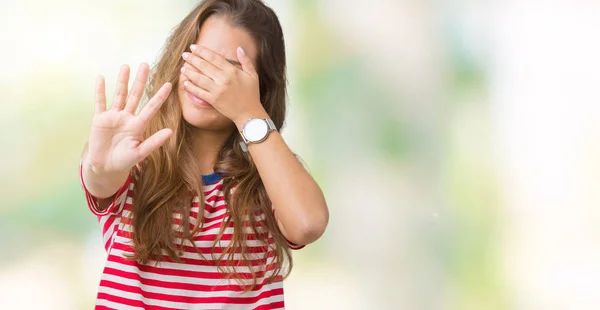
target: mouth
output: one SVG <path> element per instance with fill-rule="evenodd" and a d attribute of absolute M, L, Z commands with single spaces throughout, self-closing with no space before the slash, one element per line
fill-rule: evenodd
<path fill-rule="evenodd" d="M 192 94 L 188 91 L 186 91 L 186 93 L 189 99 L 195 104 L 202 107 L 212 107 L 211 105 L 202 99 Z"/>

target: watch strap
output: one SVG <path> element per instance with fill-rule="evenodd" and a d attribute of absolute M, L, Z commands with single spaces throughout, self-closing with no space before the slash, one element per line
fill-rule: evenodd
<path fill-rule="evenodd" d="M 277 131 L 277 129 L 274 123 L 270 118 L 266 118 L 265 120 L 267 123 L 269 130 L 268 132 L 275 131 Z"/>

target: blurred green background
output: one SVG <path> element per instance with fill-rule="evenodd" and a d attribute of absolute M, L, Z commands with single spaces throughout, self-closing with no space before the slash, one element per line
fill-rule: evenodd
<path fill-rule="evenodd" d="M 593 2 L 414 1 L 269 0 L 283 24 L 289 61 L 290 105 L 284 136 L 293 150 L 301 156 L 326 194 L 331 214 L 330 226 L 322 239 L 295 254 L 295 269 L 285 283 L 287 309 L 600 309 L 600 225 L 600 145 L 600 77 L 599 2 Z M 140 62 L 153 63 L 169 32 L 197 2 L 191 1 L 0 1 L 0 146 L 0 194 L 4 199 L 0 211 L 0 309 L 91 309 L 105 258 L 97 219 L 88 211 L 78 178 L 78 162 L 91 122 L 95 76 L 106 76 L 108 93 L 112 94 L 119 66 L 125 63 L 136 69 Z"/>

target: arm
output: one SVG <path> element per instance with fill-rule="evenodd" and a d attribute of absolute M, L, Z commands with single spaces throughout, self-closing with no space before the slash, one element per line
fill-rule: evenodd
<path fill-rule="evenodd" d="M 274 131 L 269 134 L 267 139 L 260 143 L 248 145 L 248 149 L 253 161 L 256 165 L 262 180 L 275 209 L 275 215 L 280 229 L 286 238 L 290 241 L 297 244 L 308 244 L 317 240 L 324 232 L 328 222 L 329 216 L 328 208 L 323 194 L 319 186 L 305 169 L 288 147 L 279 132 Z M 269 118 L 263 108 L 244 116 L 235 124 L 240 131 L 247 120 L 251 117 Z"/>
<path fill-rule="evenodd" d="M 127 179 L 129 175 L 129 171 L 105 172 L 96 172 L 90 163 L 86 160 L 88 153 L 88 143 L 86 143 L 83 150 L 81 167 L 82 171 L 82 177 L 85 185 L 90 194 L 99 199 L 100 204 L 108 206 L 108 203 L 101 203 L 106 201 L 110 202 L 110 198 L 114 195 Z"/>
<path fill-rule="evenodd" d="M 249 145 L 249 151 L 257 167 L 270 199 L 274 205 L 278 226 L 288 241 L 300 245 L 308 244 L 316 240 L 323 234 L 328 222 L 328 210 L 322 191 L 290 150 L 277 132 L 271 132 L 268 139 L 258 144 Z M 205 47 L 193 45 L 189 47 L 192 53 L 186 52 L 181 56 L 198 71 L 186 70 L 183 66 L 182 72 L 188 80 L 184 85 L 187 90 L 212 105 L 215 109 L 235 123 L 241 129 L 250 117 L 268 117 L 260 101 L 259 79 L 252 60 L 240 46 L 237 50 L 237 56 L 242 68 L 238 69 L 223 57 Z"/>
<path fill-rule="evenodd" d="M 97 199 L 98 203 L 98 211 L 102 211 L 106 210 L 114 199 L 116 194 L 119 189 L 126 181 L 128 175 L 125 171 L 120 175 L 116 174 L 113 176 L 94 173 L 89 164 L 84 162 L 88 152 L 88 143 L 86 143 L 82 154 L 81 171 L 82 182 L 89 193 Z"/>
<path fill-rule="evenodd" d="M 172 130 L 168 129 L 160 130 L 145 140 L 142 139 L 147 123 L 158 110 L 167 97 L 171 89 L 171 85 L 167 83 L 160 88 L 137 116 L 135 112 L 144 90 L 149 70 L 148 65 L 142 63 L 134 82 L 130 94 L 128 94 L 129 66 L 123 66 L 119 74 L 117 89 L 110 109 L 106 109 L 105 83 L 102 77 L 97 80 L 96 89 L 96 108 L 91 127 L 89 139 L 84 148 L 81 161 L 81 180 L 88 194 L 92 196 L 95 212 L 101 212 L 109 206 L 113 196 L 123 187 L 130 176 L 131 168 L 164 143 L 172 135 Z"/>

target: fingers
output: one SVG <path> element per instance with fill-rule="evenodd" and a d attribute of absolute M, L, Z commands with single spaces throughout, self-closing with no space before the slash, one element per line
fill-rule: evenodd
<path fill-rule="evenodd" d="M 239 61 L 242 66 L 242 70 L 250 75 L 255 78 L 258 79 L 258 75 L 254 66 L 250 58 L 246 55 L 244 49 L 243 51 L 242 47 L 238 47 L 237 50 L 237 56 Z"/>
<path fill-rule="evenodd" d="M 200 73 L 194 66 L 189 63 L 185 62 L 184 62 L 183 66 L 187 71 L 188 69 L 198 73 Z"/>
<path fill-rule="evenodd" d="M 147 63 L 142 63 L 139 67 L 136 75 L 135 80 L 132 86 L 131 91 L 128 96 L 127 101 L 125 108 L 125 111 L 135 114 L 137 108 L 140 101 L 142 97 L 148 77 L 149 71 L 149 67 Z"/>
<path fill-rule="evenodd" d="M 98 76 L 96 80 L 95 97 L 95 102 L 96 104 L 95 113 L 100 113 L 105 111 L 106 109 L 106 101 L 105 86 L 105 82 L 104 77 L 100 75 L 101 76 Z"/>
<path fill-rule="evenodd" d="M 189 47 L 193 54 L 201 58 L 210 63 L 216 67 L 221 70 L 225 70 L 229 69 L 232 65 L 225 58 L 219 54 L 205 47 L 201 47 L 195 44 L 193 44 Z"/>
<path fill-rule="evenodd" d="M 214 81 L 208 77 L 203 74 L 194 71 L 189 69 L 184 66 L 184 67 L 181 68 L 181 73 L 193 84 L 201 88 L 210 92 L 214 89 L 216 85 Z M 184 88 L 185 86 L 185 80 L 184 82 Z"/>
<path fill-rule="evenodd" d="M 111 109 L 121 110 L 124 106 L 127 95 L 128 89 L 128 83 L 130 72 L 129 65 L 123 65 L 120 70 L 118 75 L 116 91 L 112 102 Z"/>
<path fill-rule="evenodd" d="M 166 142 L 168 138 L 172 136 L 173 132 L 170 128 L 167 128 L 160 130 L 142 142 L 137 148 L 138 152 L 138 162 L 146 158 L 149 154 L 157 149 Z"/>
<path fill-rule="evenodd" d="M 172 87 L 171 83 L 165 83 L 157 92 L 147 103 L 141 111 L 138 116 L 144 123 L 148 122 L 160 108 L 164 102 L 168 97 L 171 91 Z"/>
<path fill-rule="evenodd" d="M 211 93 L 204 89 L 199 87 L 193 83 L 190 82 L 190 81 L 186 81 L 182 84 L 184 84 L 184 88 L 195 96 L 201 99 L 210 104 L 211 104 L 215 101 L 213 101 L 214 98 Z"/>
<path fill-rule="evenodd" d="M 224 77 L 222 71 L 212 64 L 205 60 L 193 54 L 188 52 L 183 52 L 182 56 L 185 61 L 210 78 L 215 81 L 222 81 Z"/>

